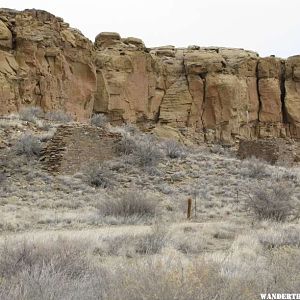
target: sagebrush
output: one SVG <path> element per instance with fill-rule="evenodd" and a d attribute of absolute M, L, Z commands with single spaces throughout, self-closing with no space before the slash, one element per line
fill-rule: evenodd
<path fill-rule="evenodd" d="M 15 146 L 15 150 L 17 154 L 21 155 L 23 154 L 29 157 L 38 156 L 39 156 L 42 149 L 42 145 L 38 137 L 35 136 L 31 134 L 23 134 L 16 143 Z"/>
<path fill-rule="evenodd" d="M 112 196 L 113 197 L 101 202 L 98 207 L 101 215 L 108 216 L 116 216 L 126 218 L 133 216 L 144 217 L 151 217 L 155 216 L 156 209 L 157 203 L 156 199 L 144 192 L 136 189 L 131 189 L 129 190 L 124 190 Z"/>
<path fill-rule="evenodd" d="M 107 125 L 108 121 L 108 119 L 106 115 L 100 113 L 98 114 L 94 114 L 91 119 L 91 125 L 93 125 L 97 127 L 103 128 Z"/>
<path fill-rule="evenodd" d="M 253 188 L 252 192 L 249 196 L 246 201 L 246 207 L 251 210 L 258 219 L 269 219 L 277 221 L 284 221 L 290 216 L 294 214 L 296 209 L 293 197 L 294 189 L 293 185 L 286 183 L 279 182 L 275 181 L 272 181 L 266 184 L 260 184 Z"/>

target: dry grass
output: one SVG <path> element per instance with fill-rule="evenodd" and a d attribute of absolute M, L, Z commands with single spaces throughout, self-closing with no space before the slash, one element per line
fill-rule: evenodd
<path fill-rule="evenodd" d="M 124 190 L 119 192 L 99 203 L 99 213 L 104 216 L 113 216 L 122 218 L 126 219 L 135 216 L 136 218 L 153 217 L 156 215 L 157 200 L 150 195 L 142 191 L 133 189 L 128 191 Z"/>
<path fill-rule="evenodd" d="M 0 229 L 5 230 L 25 230 L 29 227 L 36 228 L 82 228 L 104 224 L 120 224 L 124 222 L 124 218 L 114 217 L 99 218 L 99 203 L 112 198 L 111 189 L 117 194 L 129 189 L 141 190 L 146 194 L 154 194 L 156 199 L 159 199 L 160 213 L 164 219 L 170 222 L 179 222 L 185 219 L 186 213 L 186 201 L 189 196 L 197 200 L 196 210 L 192 211 L 192 220 L 199 221 L 213 220 L 225 218 L 229 220 L 248 218 L 244 205 L 251 190 L 257 187 L 260 181 L 263 186 L 274 178 L 293 183 L 295 187 L 294 194 L 294 200 L 300 195 L 299 176 L 299 171 L 281 167 L 265 165 L 265 171 L 269 175 L 264 178 L 241 176 L 240 172 L 245 164 L 233 157 L 210 153 L 208 149 L 203 148 L 191 149 L 184 158 L 171 159 L 166 156 L 158 161 L 152 166 L 144 167 L 135 161 L 137 157 L 132 153 L 128 155 L 117 157 L 98 168 L 90 168 L 87 176 L 83 174 L 59 176 L 54 176 L 41 169 L 41 165 L 34 157 L 30 161 L 22 156 L 16 156 L 9 149 L 0 151 L 5 158 L 1 160 L 6 178 L 0 186 L 1 208 Z M 44 142 L 48 141 L 47 133 L 37 128 L 33 135 Z M 142 219 L 133 217 L 128 223 L 140 223 Z M 163 148 L 163 144 L 156 143 L 155 147 L 160 153 Z M 131 134 L 140 134 L 136 132 L 130 134 L 130 139 L 134 139 Z M 15 142 L 19 139 L 20 134 L 15 137 Z M 54 133 L 50 132 L 49 137 Z M 34 132 L 26 131 L 31 134 Z"/>
<path fill-rule="evenodd" d="M 27 236 L 26 241 L 21 238 L 14 238 L 2 240 L 0 244 L 0 268 L 1 272 L 0 291 L 1 299 L 125 299 L 200 299 L 256 299 L 259 293 L 276 291 L 292 293 L 297 291 L 300 282 L 299 271 L 300 251 L 299 247 L 266 249 L 257 236 L 255 232 L 239 236 L 234 241 L 230 249 L 216 253 L 204 253 L 195 257 L 186 256 L 177 252 L 168 245 L 169 238 L 163 243 L 159 242 L 159 251 L 155 251 L 139 253 L 137 247 L 141 241 L 147 244 L 149 250 L 154 242 L 145 235 L 139 236 L 130 235 L 108 236 L 100 239 L 95 236 L 93 240 L 88 234 L 84 240 L 80 237 L 60 237 L 55 239 L 50 236 L 40 239 Z"/>
<path fill-rule="evenodd" d="M 259 185 L 266 187 L 275 181 L 283 193 L 288 184 L 293 186 L 293 206 L 298 204 L 300 195 L 299 170 L 264 164 L 241 161 L 232 156 L 222 146 L 188 148 L 184 155 L 169 155 L 164 143 L 130 128 L 114 129 L 122 131 L 124 135 L 122 155 L 105 163 L 105 171 L 95 176 L 100 184 L 90 184 L 85 173 L 52 175 L 45 171 L 35 155 L 29 160 L 26 155 L 16 155 L 13 150 L 20 136 L 25 133 L 37 136 L 42 143 L 48 140 L 46 129 L 36 121 L 30 123 L 12 119 L 15 124 L 0 130 L 0 138 L 8 142 L 11 147 L 0 149 L 0 163 L 2 179 L 0 179 L 0 299 L 188 299 L 256 299 L 261 291 L 298 292 L 299 283 L 300 233 L 299 220 L 287 218 L 285 223 L 272 222 L 253 219 L 244 206 L 250 192 L 256 190 Z M 186 204 L 189 197 L 193 200 L 192 220 L 186 221 Z M 160 154 L 152 160 L 148 157 L 152 152 Z M 107 184 L 102 185 L 105 177 L 109 179 Z M 177 143 L 174 147 L 176 153 Z"/>

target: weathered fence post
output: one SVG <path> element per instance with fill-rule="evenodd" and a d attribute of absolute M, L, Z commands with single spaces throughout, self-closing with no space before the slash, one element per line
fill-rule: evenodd
<path fill-rule="evenodd" d="M 187 219 L 190 219 L 191 215 L 192 200 L 191 198 L 188 198 L 187 203 L 188 204 L 187 207 Z"/>

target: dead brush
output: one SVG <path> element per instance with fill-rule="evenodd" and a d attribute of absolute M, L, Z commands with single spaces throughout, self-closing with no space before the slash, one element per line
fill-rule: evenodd
<path fill-rule="evenodd" d="M 35 106 L 28 106 L 30 107 L 26 107 L 20 110 L 19 115 L 20 119 L 24 121 L 33 122 L 37 119 L 35 118 L 42 118 L 44 115 L 44 113 L 41 107 Z"/>
<path fill-rule="evenodd" d="M 40 141 L 39 138 L 31 134 L 26 133 L 21 136 L 15 145 L 15 150 L 18 155 L 25 155 L 28 157 L 39 156 L 42 149 L 42 146 Z"/>
<path fill-rule="evenodd" d="M 133 216 L 137 216 L 139 218 L 155 217 L 157 203 L 155 199 L 149 195 L 144 192 L 134 189 L 127 191 L 124 190 L 118 193 L 113 195 L 111 199 L 107 199 L 98 204 L 99 213 L 104 216 L 113 216 L 117 217 L 128 218 Z"/>
<path fill-rule="evenodd" d="M 255 216 L 259 219 L 268 219 L 276 221 L 285 221 L 289 217 L 296 214 L 297 207 L 293 199 L 294 189 L 293 185 L 287 183 L 272 181 L 266 184 L 261 184 L 257 186 L 252 188 L 252 192 L 249 195 L 245 202 L 246 208 L 253 212 Z"/>
<path fill-rule="evenodd" d="M 182 158 L 186 157 L 187 154 L 184 146 L 175 140 L 168 140 L 164 142 L 164 147 L 167 157 L 172 158 L 170 159 Z"/>
<path fill-rule="evenodd" d="M 96 166 L 90 166 L 86 172 L 86 181 L 89 185 L 100 188 L 109 188 L 114 186 L 115 184 L 115 175 L 113 171 L 109 169 L 109 167 L 105 165 L 100 165 Z"/>
<path fill-rule="evenodd" d="M 156 223 L 151 227 L 151 232 L 147 234 L 137 241 L 136 250 L 137 253 L 142 254 L 150 255 L 151 254 L 156 254 L 160 252 L 166 245 L 169 239 L 168 237 L 168 233 L 166 228 L 163 224 L 157 223 Z"/>

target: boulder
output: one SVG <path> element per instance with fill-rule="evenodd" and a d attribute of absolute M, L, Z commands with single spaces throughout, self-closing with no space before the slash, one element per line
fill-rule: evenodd
<path fill-rule="evenodd" d="M 117 43 L 121 40 L 121 38 L 119 34 L 114 32 L 102 32 L 98 34 L 95 39 L 95 46 L 101 48 L 103 47 L 104 48 L 115 45 Z"/>

